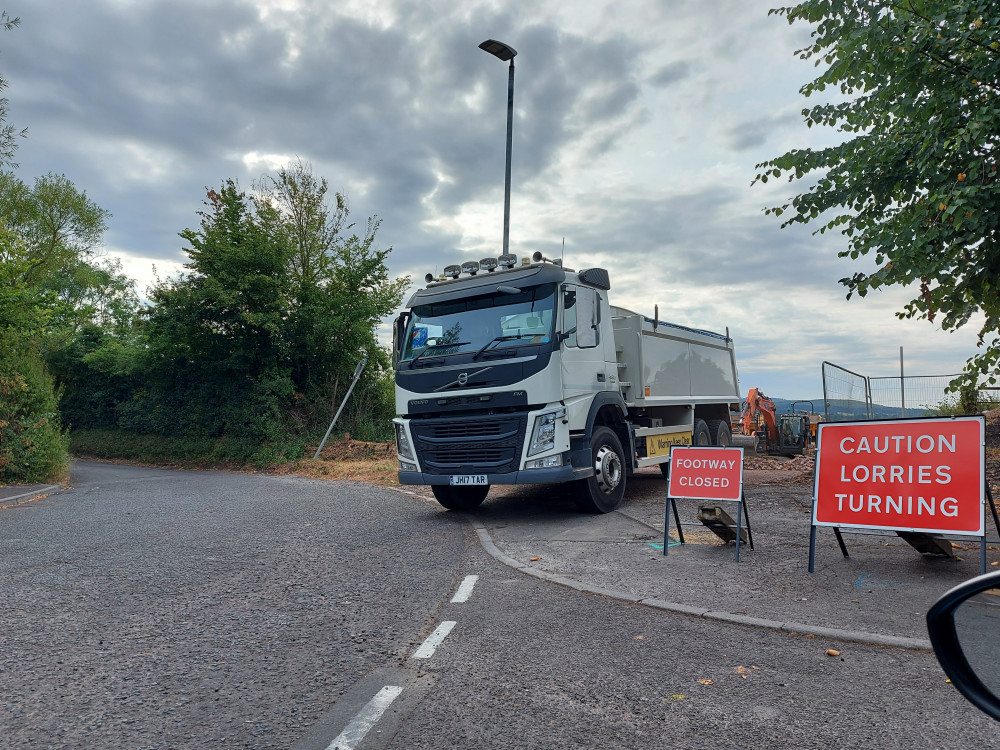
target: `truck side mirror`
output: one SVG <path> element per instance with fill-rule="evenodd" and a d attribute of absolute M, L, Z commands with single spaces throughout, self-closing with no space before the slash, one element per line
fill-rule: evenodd
<path fill-rule="evenodd" d="M 599 343 L 599 332 L 600 312 L 597 295 L 591 290 L 580 290 L 577 294 L 577 300 L 576 304 L 577 310 L 577 344 L 579 348 L 596 348 Z"/>
<path fill-rule="evenodd" d="M 392 364 L 394 368 L 401 357 L 403 347 L 405 343 L 405 335 L 411 315 L 409 311 L 404 311 L 393 321 L 392 336 Z"/>

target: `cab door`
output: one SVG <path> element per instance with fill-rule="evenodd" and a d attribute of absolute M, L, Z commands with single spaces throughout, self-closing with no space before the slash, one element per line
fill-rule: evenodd
<path fill-rule="evenodd" d="M 564 338 L 562 349 L 562 375 L 564 396 L 569 397 L 604 390 L 608 387 L 604 346 L 601 322 L 603 301 L 597 291 L 588 287 L 566 284 L 561 287 L 562 329 Z"/>

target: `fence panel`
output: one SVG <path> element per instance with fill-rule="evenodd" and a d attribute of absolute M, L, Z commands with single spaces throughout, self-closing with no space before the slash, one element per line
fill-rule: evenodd
<path fill-rule="evenodd" d="M 871 417 L 871 402 L 867 378 L 830 362 L 823 362 L 822 367 L 824 395 L 824 412 L 827 421 L 841 421 L 867 419 Z"/>
<path fill-rule="evenodd" d="M 901 382 L 900 376 L 880 377 L 869 377 L 869 386 L 872 402 L 872 418 L 881 419 L 899 417 L 918 417 L 949 413 L 958 407 L 958 395 L 946 393 L 947 386 L 958 375 L 939 375 L 937 376 L 905 376 Z"/>
<path fill-rule="evenodd" d="M 947 392 L 948 386 L 958 375 L 868 377 L 829 362 L 823 362 L 822 369 L 826 420 L 833 422 L 864 419 L 885 419 L 971 413 L 976 413 L 1000 407 L 1000 388 L 982 386 L 977 392 L 974 404 L 963 404 L 961 394 Z"/>

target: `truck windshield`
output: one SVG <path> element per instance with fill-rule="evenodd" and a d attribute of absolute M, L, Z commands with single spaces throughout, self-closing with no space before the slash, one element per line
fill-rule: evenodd
<path fill-rule="evenodd" d="M 550 343 L 553 339 L 555 284 L 546 284 L 523 288 L 516 294 L 497 292 L 490 294 L 417 306 L 413 308 L 401 361 L 422 357 L 419 365 L 436 357 L 467 352 L 486 356 L 493 352 L 504 352 L 515 348 Z"/>

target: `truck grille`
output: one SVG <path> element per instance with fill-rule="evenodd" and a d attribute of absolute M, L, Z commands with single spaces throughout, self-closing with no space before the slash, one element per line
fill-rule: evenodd
<path fill-rule="evenodd" d="M 451 419 L 412 420 L 410 425 L 418 458 L 426 474 L 471 474 L 512 472 L 518 470 L 525 430 L 526 415 L 516 415 L 466 417 Z"/>
<path fill-rule="evenodd" d="M 504 426 L 499 423 L 491 423 L 487 424 L 475 423 L 469 424 L 458 424 L 436 425 L 432 431 L 434 438 L 471 438 L 494 437 L 501 434 Z"/>

